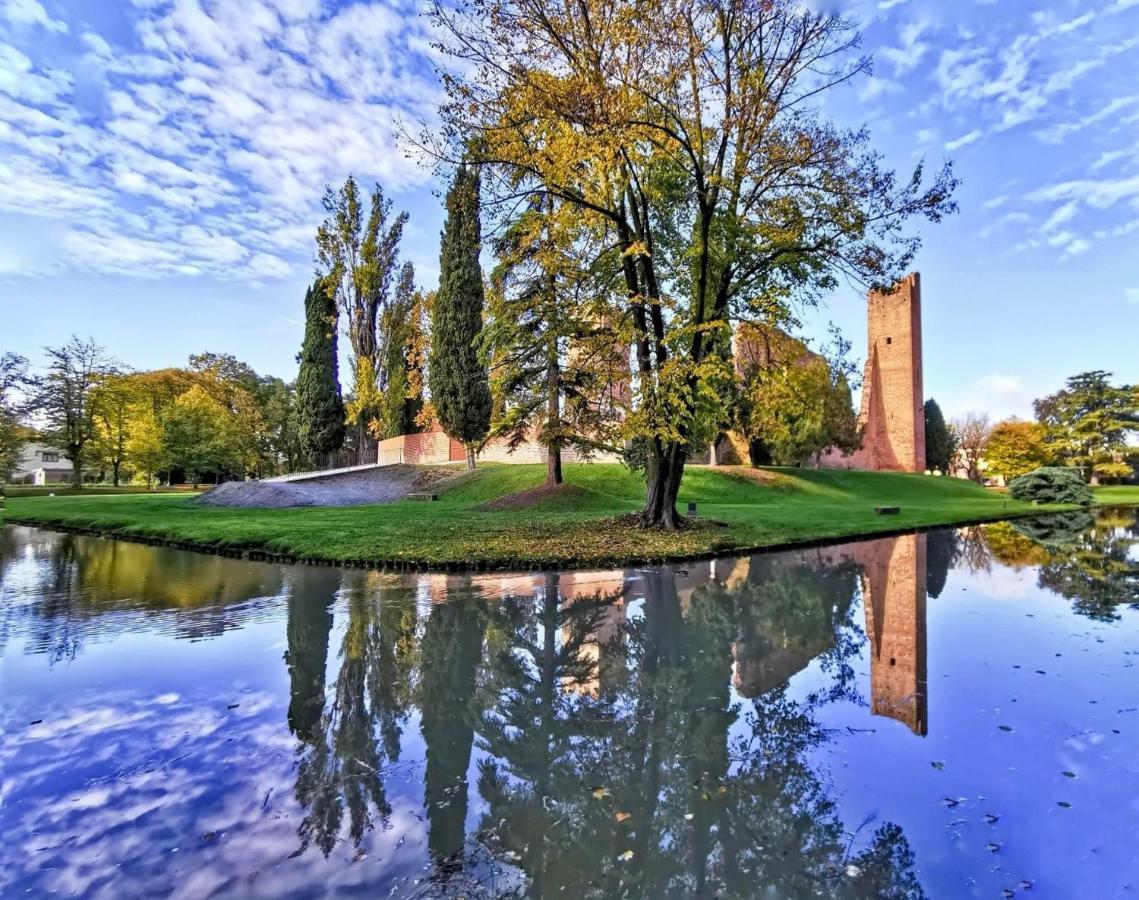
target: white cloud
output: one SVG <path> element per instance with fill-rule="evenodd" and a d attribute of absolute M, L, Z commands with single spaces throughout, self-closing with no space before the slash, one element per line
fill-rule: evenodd
<path fill-rule="evenodd" d="M 354 173 L 363 181 L 380 180 L 389 195 L 428 182 L 431 172 L 414 164 L 397 145 L 397 122 L 431 119 L 439 93 L 427 59 L 425 25 L 411 0 L 325 11 L 318 0 L 223 2 L 219 0 L 135 0 L 134 39 L 112 46 L 107 35 L 76 29 L 80 55 L 64 70 L 41 65 L 44 54 L 19 43 L 21 32 L 0 43 L 0 140 L 7 144 L 0 163 L 0 212 L 51 219 L 60 265 L 154 277 L 165 274 L 203 274 L 259 280 L 306 272 L 311 266 L 311 242 L 323 187 Z"/>
<path fill-rule="evenodd" d="M 1124 292 L 1125 300 L 1130 304 L 1139 305 L 1139 287 L 1134 288 L 1126 288 Z"/>
<path fill-rule="evenodd" d="M 64 22 L 50 17 L 44 7 L 36 0 L 5 0 L 0 6 L 0 16 L 13 24 L 23 26 L 41 26 L 50 32 L 63 33 L 68 32 L 68 25 Z"/>
<path fill-rule="evenodd" d="M 946 142 L 945 149 L 949 151 L 953 151 L 973 143 L 980 139 L 984 133 L 979 129 L 975 129 L 953 140 Z"/>

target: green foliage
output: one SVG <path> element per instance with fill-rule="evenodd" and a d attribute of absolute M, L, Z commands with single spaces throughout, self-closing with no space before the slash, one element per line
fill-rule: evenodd
<path fill-rule="evenodd" d="M 318 278 L 305 292 L 305 331 L 301 351 L 297 359 L 299 367 L 296 385 L 296 424 L 298 441 L 306 454 L 326 453 L 339 449 L 343 442 L 345 414 L 338 373 L 337 328 L 336 303 L 328 292 L 323 279 Z"/>
<path fill-rule="evenodd" d="M 844 376 L 833 377 L 825 359 L 815 358 L 805 363 L 760 368 L 745 388 L 750 412 L 744 424 L 744 432 L 749 441 L 761 441 L 775 463 L 787 465 L 802 465 L 812 457 L 830 447 L 851 451 L 857 447 L 860 437 L 856 418 L 852 407 L 850 390 Z"/>
<path fill-rule="evenodd" d="M 388 438 L 419 431 L 418 418 L 423 408 L 422 375 L 417 350 L 422 341 L 422 299 L 414 291 L 414 269 L 410 263 L 405 263 L 401 270 L 393 302 L 382 314 L 380 330 L 384 337 L 382 368 L 384 384 L 380 412 L 379 438 Z"/>
<path fill-rule="evenodd" d="M 1074 469 L 1062 467 L 1042 467 L 1016 478 L 1009 484 L 1009 493 L 1015 499 L 1026 502 L 1044 503 L 1090 505 L 1094 499 L 1092 491 Z"/>
<path fill-rule="evenodd" d="M 28 430 L 22 426 L 20 412 L 17 408 L 16 390 L 27 382 L 28 360 L 17 354 L 6 352 L 0 355 L 0 483 L 7 480 L 20 462 L 23 448 L 28 438 Z"/>
<path fill-rule="evenodd" d="M 201 385 L 195 385 L 177 399 L 167 415 L 164 425 L 164 444 L 172 466 L 183 469 L 189 480 L 198 483 L 204 473 L 231 470 L 240 464 L 241 450 L 238 436 L 229 424 L 224 406 L 206 392 Z"/>
<path fill-rule="evenodd" d="M 492 402 L 487 371 L 479 358 L 477 344 L 483 321 L 484 289 L 480 264 L 479 177 L 476 169 L 463 164 L 459 169 L 447 196 L 447 214 L 442 237 L 440 256 L 440 285 L 431 310 L 431 352 L 429 360 L 429 382 L 435 413 L 444 431 L 451 437 L 463 443 L 471 453 L 485 438 L 489 430 Z"/>
<path fill-rule="evenodd" d="M 1034 403 L 1037 420 L 1046 427 L 1048 443 L 1066 464 L 1077 467 L 1089 478 L 1118 478 L 1127 476 L 1132 469 L 1126 462 L 1128 435 L 1139 433 L 1139 390 L 1134 386 L 1115 386 L 1110 383 L 1112 373 L 1096 370 L 1078 374 L 1068 379 L 1065 388 Z"/>
<path fill-rule="evenodd" d="M 994 425 L 983 453 L 987 473 L 1013 479 L 1050 464 L 1054 458 L 1053 450 L 1046 441 L 1047 430 L 1039 423 L 1010 420 Z"/>
<path fill-rule="evenodd" d="M 924 404 L 926 459 L 927 468 L 947 474 L 956 451 L 956 444 L 937 401 L 930 397 Z"/>

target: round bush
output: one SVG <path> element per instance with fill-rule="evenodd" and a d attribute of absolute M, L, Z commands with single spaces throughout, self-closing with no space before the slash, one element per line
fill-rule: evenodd
<path fill-rule="evenodd" d="M 1013 479 L 1009 486 L 1010 495 L 1015 499 L 1027 502 L 1090 505 L 1093 501 L 1092 491 L 1077 471 L 1071 468 L 1061 467 L 1042 467 Z"/>

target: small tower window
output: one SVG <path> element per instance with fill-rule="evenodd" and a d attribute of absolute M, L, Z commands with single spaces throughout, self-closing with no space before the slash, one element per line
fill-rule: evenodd
<path fill-rule="evenodd" d="M 886 340 L 886 344 L 888 345 L 892 344 L 892 337 L 887 337 Z"/>

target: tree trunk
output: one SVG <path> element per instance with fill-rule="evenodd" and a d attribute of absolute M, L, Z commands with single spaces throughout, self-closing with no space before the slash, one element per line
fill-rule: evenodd
<path fill-rule="evenodd" d="M 685 459 L 680 445 L 674 442 L 661 446 L 655 438 L 650 443 L 650 454 L 646 467 L 647 492 L 645 505 L 641 514 L 642 524 L 646 527 L 655 527 L 667 530 L 675 530 L 683 526 L 684 520 L 677 511 L 676 507 Z M 657 451 L 653 453 L 653 445 L 656 445 Z"/>
<path fill-rule="evenodd" d="M 547 368 L 547 431 L 549 436 L 547 446 L 547 466 L 546 485 L 560 485 L 563 481 L 561 450 L 560 393 L 560 375 L 556 342 L 556 337 L 551 337 Z"/>
<path fill-rule="evenodd" d="M 466 454 L 467 470 L 473 470 L 476 468 L 476 453 L 473 446 L 466 446 Z"/>
<path fill-rule="evenodd" d="M 115 460 L 112 465 L 113 477 L 113 486 L 118 488 L 120 480 L 120 473 L 121 461 Z"/>
<path fill-rule="evenodd" d="M 77 447 L 72 447 L 70 457 L 73 464 L 73 485 L 75 489 L 80 490 L 83 488 L 82 460 L 82 449 Z"/>

